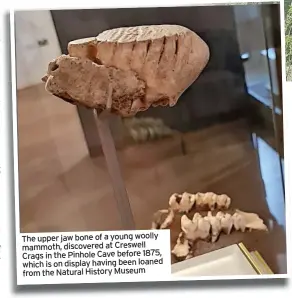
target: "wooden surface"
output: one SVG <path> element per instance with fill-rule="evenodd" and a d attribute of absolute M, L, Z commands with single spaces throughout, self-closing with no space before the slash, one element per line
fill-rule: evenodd
<path fill-rule="evenodd" d="M 153 212 L 167 207 L 169 196 L 175 192 L 206 192 L 227 193 L 233 200 L 233 206 L 242 210 L 256 212 L 266 221 L 272 219 L 274 228 L 268 235 L 248 234 L 223 237 L 213 246 L 200 249 L 204 252 L 239 241 L 244 237 L 244 243 L 250 248 L 258 249 L 275 273 L 286 273 L 285 229 L 285 211 L 281 189 L 281 180 L 277 166 L 277 158 L 273 155 L 263 154 L 260 149 L 254 148 L 251 137 L 251 132 L 244 122 L 238 121 L 234 123 L 213 126 L 207 129 L 187 133 L 181 136 L 142 145 L 132 145 L 119 151 L 118 155 L 137 229 L 150 229 Z M 114 199 L 114 195 L 104 158 L 100 157 L 93 159 L 89 157 L 78 116 L 74 107 L 47 94 L 42 86 L 20 91 L 18 97 L 19 170 L 20 198 L 20 232 L 96 231 L 101 230 L 118 230 L 122 229 L 119 213 Z M 182 137 L 185 149 L 185 155 L 182 150 Z M 270 150 L 266 144 L 262 150 Z"/>

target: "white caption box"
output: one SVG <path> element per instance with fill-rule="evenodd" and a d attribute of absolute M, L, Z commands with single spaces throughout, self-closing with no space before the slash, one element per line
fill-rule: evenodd
<path fill-rule="evenodd" d="M 144 231 L 121 231 L 99 232 L 48 233 L 20 234 L 17 239 L 17 284 L 22 285 L 45 284 L 88 283 L 125 282 L 150 281 L 156 281 L 169 280 L 171 273 L 170 234 L 169 230 L 146 230 Z"/>

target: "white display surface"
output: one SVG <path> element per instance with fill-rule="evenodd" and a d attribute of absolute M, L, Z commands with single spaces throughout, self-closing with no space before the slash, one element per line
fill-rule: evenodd
<path fill-rule="evenodd" d="M 238 246 L 237 244 L 224 248 L 199 256 L 177 263 L 172 265 L 172 275 L 179 277 L 212 276 L 242 275 L 257 275 L 257 273 L 246 258 Z"/>

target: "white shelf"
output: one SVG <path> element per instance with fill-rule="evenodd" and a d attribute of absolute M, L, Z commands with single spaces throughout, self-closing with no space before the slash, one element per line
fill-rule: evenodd
<path fill-rule="evenodd" d="M 238 245 L 235 244 L 203 255 L 192 258 L 172 265 L 172 275 L 178 277 L 194 277 L 198 276 L 202 277 L 207 276 L 217 276 L 252 275 L 259 275 L 242 252 Z"/>

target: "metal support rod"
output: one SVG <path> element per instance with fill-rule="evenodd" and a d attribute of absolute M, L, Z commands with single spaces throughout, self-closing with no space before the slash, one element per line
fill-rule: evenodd
<path fill-rule="evenodd" d="M 94 112 L 98 130 L 101 142 L 103 152 L 106 162 L 109 174 L 111 178 L 112 183 L 115 195 L 117 206 L 120 214 L 123 227 L 126 230 L 135 230 L 135 224 L 134 219 L 130 205 L 129 199 L 121 172 L 114 142 L 109 125 L 108 121 L 110 116 L 110 111 L 106 110 L 99 114 L 96 110 Z"/>

